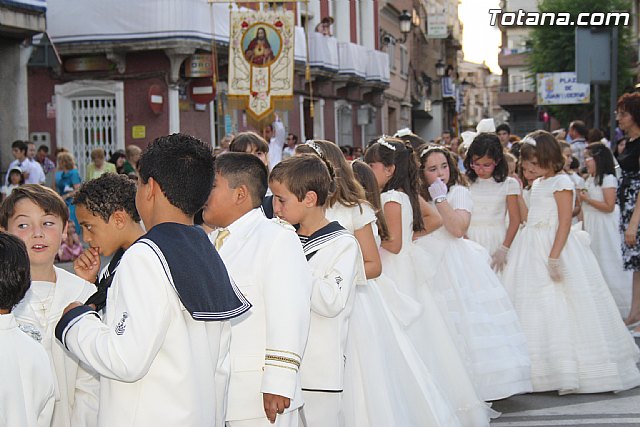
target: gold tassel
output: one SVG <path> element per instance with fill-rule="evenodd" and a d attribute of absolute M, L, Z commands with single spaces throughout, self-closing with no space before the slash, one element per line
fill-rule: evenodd
<path fill-rule="evenodd" d="M 312 99 L 310 102 L 310 110 L 309 108 L 310 113 L 310 117 L 313 118 L 314 118 L 315 107 L 314 106 L 314 102 Z"/>

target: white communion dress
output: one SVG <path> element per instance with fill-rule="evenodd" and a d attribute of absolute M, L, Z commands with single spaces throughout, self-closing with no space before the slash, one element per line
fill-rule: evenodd
<path fill-rule="evenodd" d="M 430 292 L 423 277 L 420 277 L 414 264 L 415 252 L 423 252 L 412 243 L 412 225 L 413 219 L 410 201 L 407 194 L 393 190 L 381 194 L 382 204 L 393 202 L 400 204 L 402 215 L 402 248 L 399 254 L 394 254 L 380 247 L 383 269 L 383 276 L 374 280 L 382 291 L 385 304 L 391 299 L 387 297 L 389 292 L 384 290 L 387 286 L 395 286 L 399 293 L 409 297 L 416 302 L 419 295 L 420 310 L 416 316 L 408 317 L 400 303 L 386 304 L 405 332 L 407 337 L 419 359 L 416 364 L 424 365 L 443 394 L 445 398 L 454 409 L 461 426 L 488 426 L 490 418 L 494 418 L 500 415 L 483 402 L 476 390 L 475 384 L 447 326 L 445 321 L 437 307 L 434 298 L 422 298 Z M 431 265 L 425 256 L 421 256 L 424 267 Z M 366 358 L 368 353 L 362 353 Z"/>
<path fill-rule="evenodd" d="M 521 192 L 519 183 L 514 178 L 508 177 L 502 182 L 498 182 L 492 177 L 487 179 L 477 178 L 469 189 L 473 205 L 473 213 L 467 233 L 467 237 L 484 247 L 491 256 L 503 243 L 507 229 L 507 221 L 503 220 L 507 215 L 507 196 L 513 195 L 518 196 Z"/>
<path fill-rule="evenodd" d="M 532 379 L 535 392 L 557 390 L 561 393 L 594 393 L 625 390 L 640 385 L 640 373 L 636 365 L 640 355 L 637 347 L 622 321 L 614 300 L 606 284 L 594 255 L 589 246 L 589 234 L 572 228 L 559 258 L 563 268 L 562 282 L 553 282 L 548 271 L 548 259 L 559 224 L 557 204 L 553 194 L 558 191 L 574 190 L 574 184 L 566 174 L 560 174 L 552 177 L 536 179 L 532 186 L 528 220 L 512 245 L 510 260 L 503 275 L 503 281 L 518 313 L 527 342 L 532 363 Z"/>
<path fill-rule="evenodd" d="M 622 257 L 621 240 L 619 231 L 620 213 L 619 207 L 616 203 L 613 211 L 608 213 L 598 210 L 588 203 L 583 201 L 582 205 L 584 221 L 583 222 L 584 230 L 589 233 L 591 240 L 591 248 L 597 259 L 602 273 L 620 312 L 623 318 L 627 316 L 630 310 L 632 294 L 632 272 L 624 270 Z M 596 185 L 594 177 L 589 177 L 586 181 L 586 188 L 589 198 L 598 201 L 604 201 L 603 188 L 617 188 L 618 183 L 615 176 L 608 174 L 603 177 L 602 186 Z"/>
<path fill-rule="evenodd" d="M 502 284 L 490 266 L 488 252 L 475 242 L 454 236 L 443 226 L 428 235 L 417 239 L 415 244 L 424 250 L 435 266 L 428 283 L 442 313 L 449 321 L 450 332 L 456 337 L 456 343 L 468 362 L 480 396 L 485 400 L 496 400 L 531 391 L 530 364 L 525 340 L 516 313 Z M 467 187 L 454 185 L 447 196 L 448 202 L 454 210 L 472 211 L 473 205 Z"/>

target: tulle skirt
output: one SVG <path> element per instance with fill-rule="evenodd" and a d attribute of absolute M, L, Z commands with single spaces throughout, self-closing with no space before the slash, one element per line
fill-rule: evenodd
<path fill-rule="evenodd" d="M 402 275 L 406 281 L 403 288 L 397 279 L 387 280 L 383 277 L 376 279 L 377 289 L 383 302 L 404 300 L 406 304 L 385 305 L 391 325 L 395 325 L 392 334 L 396 338 L 407 342 L 407 346 L 413 349 L 406 354 L 413 354 L 411 366 L 424 366 L 418 370 L 427 371 L 453 411 L 460 425 L 472 427 L 489 425 L 489 418 L 499 416 L 478 395 L 473 381 L 444 320 L 436 305 L 434 298 L 424 297 L 430 292 L 422 277 L 416 274 L 416 269 L 413 265 L 413 255 L 404 259 L 395 257 L 387 252 L 388 257 L 383 257 L 383 270 L 386 274 L 390 271 L 397 271 L 407 260 L 412 269 L 402 271 L 411 273 Z M 405 294 L 405 290 L 410 294 L 420 296 L 419 303 L 420 310 L 416 312 L 414 308 L 416 302 L 406 305 L 407 296 L 399 297 L 392 294 Z M 379 320 L 370 319 L 367 327 L 367 331 L 375 330 L 370 326 Z M 421 265 L 429 270 L 429 259 L 424 259 Z M 380 310 L 372 311 L 373 317 L 380 317 Z M 398 260 L 393 269 L 388 266 Z M 413 243 L 408 249 L 415 250 Z M 396 292 L 392 289 L 398 284 Z"/>
<path fill-rule="evenodd" d="M 623 318 L 629 314 L 631 305 L 632 293 L 632 271 L 624 270 L 622 254 L 621 236 L 619 232 L 619 222 L 620 214 L 617 205 L 614 212 L 608 213 L 599 212 L 588 206 L 584 206 L 584 229 L 589 233 L 591 240 L 591 248 L 598 261 L 601 271 L 610 291 Z"/>
<path fill-rule="evenodd" d="M 527 226 L 521 230 L 510 250 L 511 257 L 503 275 L 503 281 L 518 313 L 527 342 L 532 363 L 532 378 L 534 391 L 544 391 L 557 390 L 561 393 L 593 393 L 625 390 L 640 385 L 640 373 L 636 367 L 640 354 L 635 343 L 622 321 L 614 300 L 599 269 L 598 262 L 589 246 L 589 237 L 586 232 L 571 230 L 560 257 L 563 268 L 563 280 L 558 283 L 551 280 L 548 272 L 547 261 L 555 236 L 556 228 L 548 225 Z"/>
<path fill-rule="evenodd" d="M 474 242 L 455 238 L 441 228 L 430 235 L 418 239 L 415 244 L 426 254 L 420 258 L 429 258 L 436 263 L 429 278 L 427 271 L 429 293 L 424 292 L 422 300 L 435 299 L 460 352 L 464 355 L 480 397 L 484 400 L 496 400 L 532 391 L 530 372 L 531 366 L 525 339 L 516 313 L 502 284 L 489 265 L 489 256 L 486 250 Z"/>

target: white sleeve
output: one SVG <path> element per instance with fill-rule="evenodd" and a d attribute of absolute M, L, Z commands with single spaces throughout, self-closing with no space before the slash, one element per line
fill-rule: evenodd
<path fill-rule="evenodd" d="M 230 354 L 231 332 L 231 325 L 228 320 L 223 322 L 211 322 L 220 324 L 220 338 L 218 356 L 218 362 L 215 370 L 214 379 L 216 394 L 216 418 L 214 426 L 224 426 L 225 423 L 228 393 L 228 387 L 230 378 L 231 366 Z"/>
<path fill-rule="evenodd" d="M 309 330 L 312 278 L 310 269 L 295 231 L 282 228 L 267 254 L 264 264 L 268 266 L 263 277 L 263 294 L 266 322 L 266 342 L 264 371 L 262 377 L 261 392 L 274 394 L 294 399 L 297 381 L 297 374 L 307 340 Z"/>
<path fill-rule="evenodd" d="M 553 192 L 568 190 L 575 190 L 575 184 L 569 176 L 565 174 L 559 174 L 553 177 L 554 181 L 552 182 L 552 186 Z"/>
<path fill-rule="evenodd" d="M 604 176 L 602 184 L 602 188 L 617 188 L 618 186 L 618 182 L 615 176 L 610 174 L 608 174 Z"/>
<path fill-rule="evenodd" d="M 45 379 L 46 378 L 41 378 L 41 385 L 48 385 L 48 392 L 46 398 L 46 400 L 42 401 L 42 405 L 39 409 L 39 412 L 37 418 L 37 427 L 50 427 L 52 418 L 55 401 L 55 388 L 54 384 L 53 371 L 47 370 L 49 373 L 49 377 Z M 97 418 L 97 412 L 96 414 L 96 420 Z"/>
<path fill-rule="evenodd" d="M 359 230 L 363 228 L 367 225 L 376 221 L 377 218 L 374 210 L 369 203 L 362 202 L 360 207 L 357 206 L 353 208 L 354 212 L 353 218 L 354 230 Z"/>
<path fill-rule="evenodd" d="M 281 120 L 277 120 L 273 122 L 274 138 L 277 145 L 277 149 L 282 153 L 286 140 L 286 133 L 284 125 Z"/>
<path fill-rule="evenodd" d="M 37 178 L 37 183 L 42 184 L 44 184 L 46 179 L 42 166 L 41 164 L 34 159 L 30 161 L 31 165 L 32 172 L 36 174 Z"/>
<path fill-rule="evenodd" d="M 99 395 L 99 380 L 97 375 L 90 373 L 79 364 L 76 378 L 74 396 L 74 403 L 71 416 L 71 426 L 78 426 L 95 427 L 98 423 Z"/>
<path fill-rule="evenodd" d="M 347 305 L 351 292 L 354 288 L 358 272 L 358 263 L 362 264 L 362 257 L 357 242 L 353 236 L 346 242 L 342 241 L 340 246 L 336 245 L 335 249 L 330 247 L 329 250 L 334 250 L 333 265 L 329 266 L 311 266 L 313 281 L 311 301 L 311 310 L 322 316 L 331 318 L 340 314 Z M 327 267 L 325 269 L 319 267 Z"/>
<path fill-rule="evenodd" d="M 113 306 L 114 318 L 107 324 L 102 323 L 98 317 L 90 315 L 83 316 L 68 326 L 64 343 L 72 353 L 102 376 L 120 381 L 133 382 L 142 378 L 148 371 L 163 343 L 171 320 L 169 315 L 171 299 L 178 298 L 165 275 L 162 264 L 153 250 L 143 243 L 137 243 L 130 247 L 124 255 L 116 272 L 113 285 L 114 300 L 109 300 L 108 304 Z"/>
<path fill-rule="evenodd" d="M 520 195 L 521 193 L 520 185 L 517 180 L 511 177 L 507 177 L 505 181 L 506 190 L 506 194 L 507 196 L 512 195 Z"/>
<path fill-rule="evenodd" d="M 381 202 L 382 206 L 389 202 L 394 202 L 399 204 L 402 205 L 402 196 L 400 192 L 396 190 L 390 190 L 381 194 Z"/>
<path fill-rule="evenodd" d="M 473 202 L 469 191 L 466 187 L 459 185 L 454 185 L 450 190 L 448 195 L 447 200 L 451 207 L 455 210 L 463 210 L 472 213 L 473 211 Z"/>

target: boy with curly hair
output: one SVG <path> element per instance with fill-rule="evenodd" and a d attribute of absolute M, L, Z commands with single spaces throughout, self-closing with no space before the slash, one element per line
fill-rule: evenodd
<path fill-rule="evenodd" d="M 202 229 L 193 225 L 194 214 L 206 203 L 214 178 L 213 157 L 210 146 L 189 135 L 174 134 L 158 138 L 147 147 L 139 160 L 136 193 L 136 208 L 148 231 L 124 252 L 109 289 L 103 319 L 90 307 L 81 303 L 70 304 L 56 327 L 56 337 L 77 357 L 101 375 L 100 388 L 101 396 L 98 420 L 100 426 L 138 427 L 165 426 L 198 427 L 224 424 L 229 365 L 230 319 L 245 313 L 251 306 L 232 282 L 220 257 Z"/>
<path fill-rule="evenodd" d="M 102 310 L 106 304 L 107 292 L 110 286 L 117 267 L 125 251 L 145 233 L 140 223 L 140 218 L 135 205 L 136 186 L 134 181 L 123 175 L 119 174 L 107 173 L 82 185 L 75 196 L 76 214 L 83 231 L 83 239 L 90 247 L 74 261 L 74 267 L 75 273 L 86 280 L 95 283 L 98 290 L 85 304 L 93 304 L 97 311 Z M 101 256 L 112 256 L 110 263 L 98 276 Z"/>

